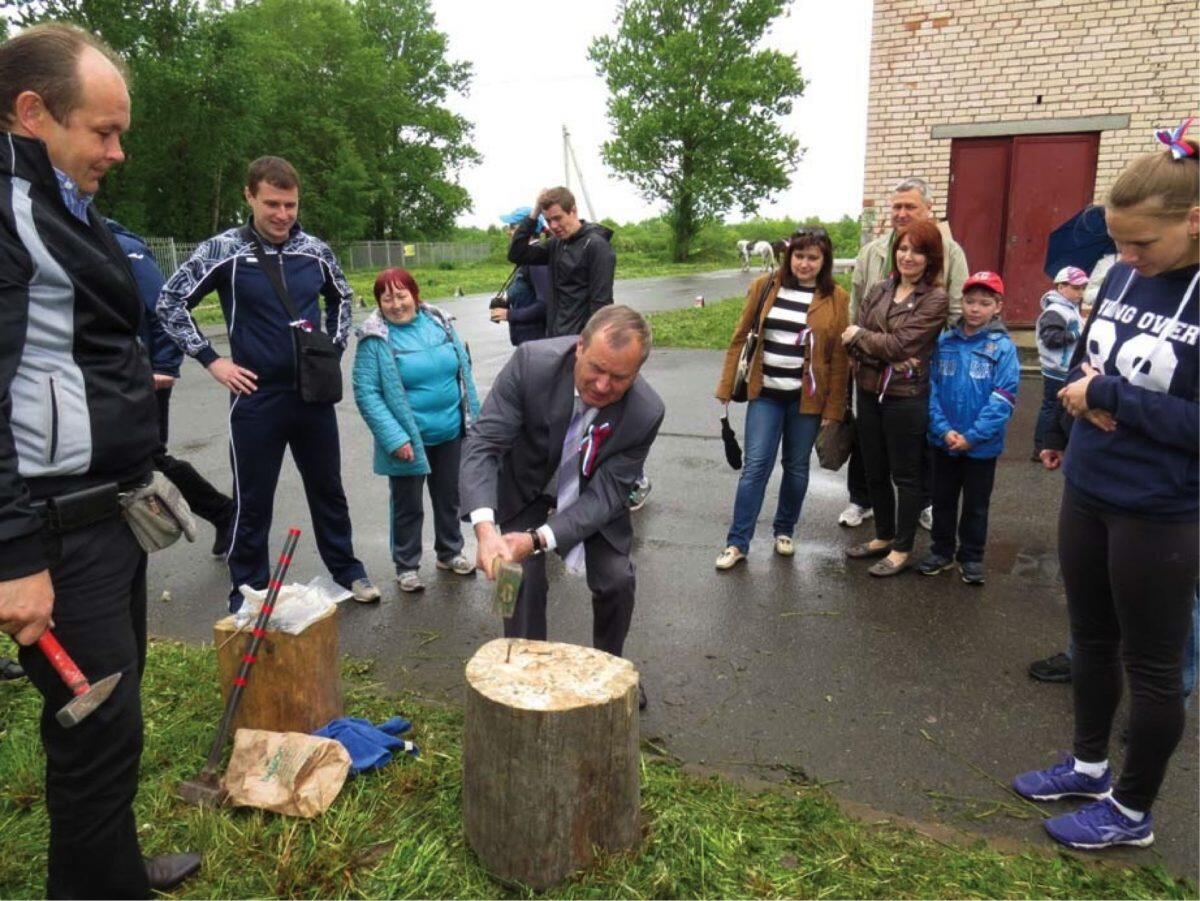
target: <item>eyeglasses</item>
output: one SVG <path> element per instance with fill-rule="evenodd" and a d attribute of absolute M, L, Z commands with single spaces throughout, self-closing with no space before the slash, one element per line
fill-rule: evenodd
<path fill-rule="evenodd" d="M 820 226 L 810 227 L 805 227 L 797 228 L 792 235 L 793 239 L 806 237 L 823 238 L 828 238 L 828 234 L 825 228 Z"/>

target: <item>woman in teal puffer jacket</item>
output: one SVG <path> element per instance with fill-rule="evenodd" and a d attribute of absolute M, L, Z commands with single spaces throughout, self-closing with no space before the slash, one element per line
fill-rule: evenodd
<path fill-rule="evenodd" d="M 426 481 L 433 509 L 437 568 L 471 576 L 475 567 L 464 554 L 459 515 L 458 474 L 463 435 L 479 409 L 470 360 L 447 315 L 419 301 L 419 288 L 409 271 L 393 267 L 380 273 L 373 288 L 378 307 L 361 326 L 352 379 L 356 404 L 374 436 L 374 471 L 389 478 L 392 553 L 400 589 L 409 593 L 424 589 L 419 573 L 423 519 L 422 488 Z"/>

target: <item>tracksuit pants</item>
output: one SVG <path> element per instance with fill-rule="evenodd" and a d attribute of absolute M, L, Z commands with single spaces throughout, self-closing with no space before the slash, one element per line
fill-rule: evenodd
<path fill-rule="evenodd" d="M 234 475 L 234 535 L 227 558 L 232 586 L 229 605 L 233 611 L 240 607 L 239 587 L 243 584 L 264 590 L 270 577 L 273 501 L 285 449 L 289 447 L 301 477 L 311 517 L 318 553 L 335 581 L 344 588 L 366 575 L 364 565 L 354 556 L 349 511 L 340 476 L 340 446 L 334 405 L 303 402 L 297 392 L 259 390 L 252 394 L 233 397 L 230 412 L 231 452 Z"/>

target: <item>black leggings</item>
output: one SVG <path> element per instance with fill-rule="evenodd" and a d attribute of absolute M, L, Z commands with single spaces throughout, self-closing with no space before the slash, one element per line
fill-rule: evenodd
<path fill-rule="evenodd" d="M 1198 522 L 1160 522 L 1097 510 L 1068 485 L 1064 492 L 1059 521 L 1059 552 L 1069 611 L 1074 650 L 1072 670 L 1075 716 L 1074 755 L 1088 763 L 1107 759 L 1112 720 L 1121 695 L 1123 666 L 1131 691 L 1129 736 L 1125 765 L 1114 790 L 1115 799 L 1135 810 L 1148 811 L 1155 800 L 1173 750 L 1182 736 L 1185 717 L 1181 675 L 1183 654 L 1190 626 L 1198 566 Z"/>
<path fill-rule="evenodd" d="M 928 397 L 887 397 L 881 403 L 876 395 L 858 389 L 857 435 L 874 510 L 877 539 L 891 541 L 895 551 L 908 553 L 912 551 L 918 520 L 922 507 L 921 473 L 926 449 L 925 433 L 928 421 Z"/>

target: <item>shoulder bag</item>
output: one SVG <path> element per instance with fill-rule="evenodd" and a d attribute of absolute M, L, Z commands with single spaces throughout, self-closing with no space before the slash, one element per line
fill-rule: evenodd
<path fill-rule="evenodd" d="M 751 365 L 761 340 L 760 327 L 760 320 L 765 303 L 775 279 L 773 274 L 765 283 L 760 293 L 751 327 L 746 337 L 734 374 L 730 396 L 731 401 L 740 403 L 747 402 Z"/>
<path fill-rule="evenodd" d="M 295 349 L 297 380 L 301 399 L 310 403 L 336 404 L 343 398 L 343 382 L 340 362 L 341 352 L 328 335 L 315 322 L 306 330 L 301 324 L 301 318 L 287 291 L 282 278 L 282 253 L 275 253 L 276 262 L 270 262 L 261 240 L 252 228 L 247 228 L 248 236 L 253 245 L 263 271 L 289 316 Z"/>

